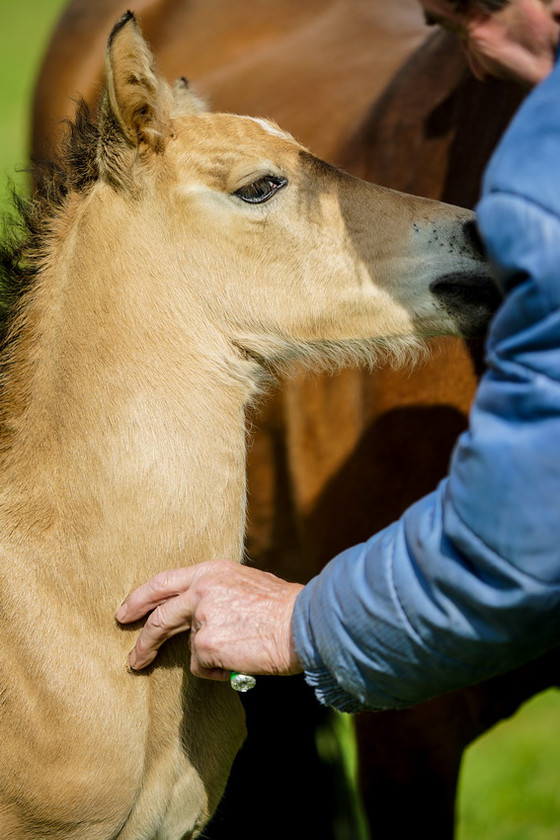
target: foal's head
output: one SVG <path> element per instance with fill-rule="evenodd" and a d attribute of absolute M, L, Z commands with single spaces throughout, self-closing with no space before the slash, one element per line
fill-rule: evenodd
<path fill-rule="evenodd" d="M 439 334 L 480 334 L 496 299 L 473 230 L 472 214 L 467 211 L 383 189 L 351 177 L 314 157 L 290 136 L 268 120 L 207 112 L 183 79 L 171 87 L 154 73 L 151 55 L 133 15 L 128 12 L 113 29 L 106 53 L 106 84 L 96 128 L 79 119 L 70 155 L 71 172 L 57 192 L 62 209 L 49 226 L 49 255 L 41 264 L 58 282 L 48 318 L 62 317 L 83 336 L 97 328 L 95 343 L 109 355 L 144 347 L 155 335 L 169 342 L 162 355 L 192 351 L 215 361 L 222 369 L 295 357 L 338 359 L 349 351 L 370 360 L 379 348 L 398 351 L 424 337 Z"/>

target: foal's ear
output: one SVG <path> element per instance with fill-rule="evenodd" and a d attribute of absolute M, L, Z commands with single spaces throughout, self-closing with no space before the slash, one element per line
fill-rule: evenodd
<path fill-rule="evenodd" d="M 205 101 L 198 95 L 194 93 L 185 77 L 180 77 L 175 82 L 172 88 L 172 92 L 173 104 L 171 110 L 171 116 L 175 118 L 193 115 L 202 113 L 208 110 Z"/>
<path fill-rule="evenodd" d="M 114 27 L 108 42 L 105 61 L 106 81 L 100 109 L 100 130 L 99 163 L 101 173 L 116 185 L 123 184 L 131 177 L 131 166 L 136 154 L 157 153 L 162 152 L 171 133 L 169 113 L 171 99 L 168 86 L 154 74 L 153 57 L 132 12 L 127 12 Z"/>

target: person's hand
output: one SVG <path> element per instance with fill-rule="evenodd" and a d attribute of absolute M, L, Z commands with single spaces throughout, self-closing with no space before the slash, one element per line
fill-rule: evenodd
<path fill-rule="evenodd" d="M 291 624 L 294 603 L 303 586 L 284 581 L 271 574 L 230 561 L 211 561 L 184 568 L 162 572 L 132 592 L 117 611 L 116 618 L 121 623 L 135 622 L 150 612 L 129 659 L 130 667 L 137 671 L 152 663 L 165 639 L 190 629 L 191 669 L 196 676 L 220 680 L 228 679 L 231 671 L 253 674 L 294 674 L 302 671 L 293 643 Z"/>

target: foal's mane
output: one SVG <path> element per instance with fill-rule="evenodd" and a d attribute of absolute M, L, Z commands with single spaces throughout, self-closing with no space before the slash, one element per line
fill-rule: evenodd
<path fill-rule="evenodd" d="M 67 197 L 73 192 L 85 193 L 97 181 L 98 173 L 96 154 L 99 131 L 84 100 L 79 100 L 74 121 L 68 121 L 66 136 L 56 157 L 49 162 L 33 162 L 28 171 L 32 178 L 33 186 L 30 198 L 13 193 L 13 207 L 16 213 L 6 216 L 0 244 L 0 346 L 4 344 L 7 329 L 15 305 L 19 299 L 31 286 L 41 267 L 46 251 L 53 222 L 58 218 L 66 204 Z"/>

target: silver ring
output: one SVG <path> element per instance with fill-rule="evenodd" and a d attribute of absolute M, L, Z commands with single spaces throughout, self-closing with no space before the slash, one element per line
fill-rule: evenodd
<path fill-rule="evenodd" d="M 230 685 L 236 692 L 244 693 L 254 688 L 256 684 L 256 680 L 253 676 L 236 672 L 231 672 L 230 677 Z"/>

